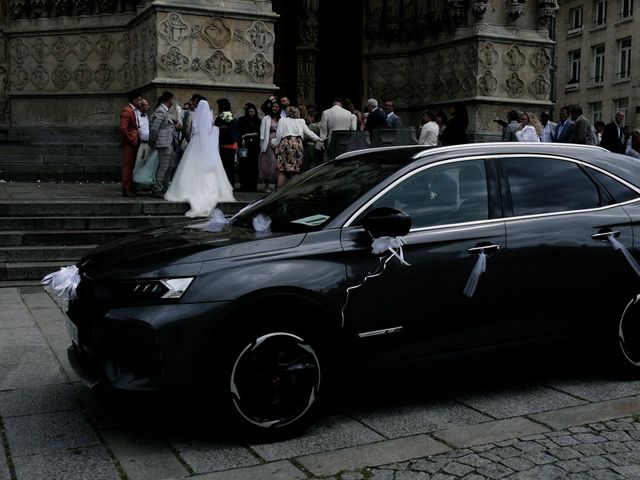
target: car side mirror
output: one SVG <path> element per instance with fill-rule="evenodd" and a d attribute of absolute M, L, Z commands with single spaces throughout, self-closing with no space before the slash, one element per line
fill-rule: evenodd
<path fill-rule="evenodd" d="M 399 210 L 388 207 L 379 207 L 372 210 L 366 214 L 362 221 L 362 226 L 375 238 L 386 236 L 393 237 L 406 235 L 410 230 L 412 223 L 411 216 Z"/>

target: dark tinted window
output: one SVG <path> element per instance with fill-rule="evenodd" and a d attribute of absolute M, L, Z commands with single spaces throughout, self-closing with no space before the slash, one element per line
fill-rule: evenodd
<path fill-rule="evenodd" d="M 412 228 L 426 227 L 445 224 L 458 223 L 488 219 L 488 200 L 486 176 L 483 161 L 466 161 L 439 166 L 426 169 L 407 178 L 377 200 L 370 208 L 375 208 L 385 206 L 395 208 L 403 211 L 412 216 Z"/>
<path fill-rule="evenodd" d="M 599 171 L 590 168 L 589 171 L 604 187 L 617 203 L 625 202 L 636 198 L 640 195 L 634 191 L 618 181 Z"/>
<path fill-rule="evenodd" d="M 587 176 L 577 164 L 568 161 L 540 158 L 516 158 L 502 160 L 502 164 L 509 183 L 514 212 L 516 216 L 596 208 L 600 206 L 600 198 L 598 188 L 594 182 Z"/>

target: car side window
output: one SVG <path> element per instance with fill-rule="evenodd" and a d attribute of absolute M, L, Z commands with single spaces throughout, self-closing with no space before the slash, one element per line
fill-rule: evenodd
<path fill-rule="evenodd" d="M 529 215 L 597 208 L 601 205 L 599 188 L 592 179 L 575 163 L 558 159 L 544 158 L 509 158 L 501 161 L 502 167 L 507 177 L 515 216 Z"/>
<path fill-rule="evenodd" d="M 638 193 L 608 175 L 594 169 L 589 169 L 589 173 L 593 175 L 602 185 L 613 198 L 616 203 L 621 203 L 629 201 L 639 197 Z"/>
<path fill-rule="evenodd" d="M 391 207 L 403 211 L 412 216 L 412 228 L 418 228 L 488 219 L 488 190 L 484 162 L 479 160 L 454 163 L 425 169 L 411 176 L 380 197 L 370 208 Z"/>

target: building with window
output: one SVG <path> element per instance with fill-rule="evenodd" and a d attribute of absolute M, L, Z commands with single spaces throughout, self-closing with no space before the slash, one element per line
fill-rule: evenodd
<path fill-rule="evenodd" d="M 556 106 L 579 104 L 592 122 L 602 120 L 608 123 L 612 120 L 616 111 L 623 110 L 626 114 L 626 124 L 635 127 L 640 127 L 640 44 L 640 0 L 627 0 L 566 0 L 561 6 L 556 19 L 556 100 Z"/>

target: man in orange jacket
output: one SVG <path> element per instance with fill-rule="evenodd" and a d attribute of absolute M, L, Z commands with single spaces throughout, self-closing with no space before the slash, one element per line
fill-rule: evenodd
<path fill-rule="evenodd" d="M 125 197 L 133 197 L 137 196 L 133 188 L 133 172 L 138 148 L 140 144 L 139 133 L 139 127 L 140 103 L 142 99 L 140 92 L 134 92 L 129 95 L 129 104 L 123 107 L 120 113 L 119 129 L 122 139 L 121 143 L 123 155 L 122 174 L 121 173 L 122 195 Z"/>

